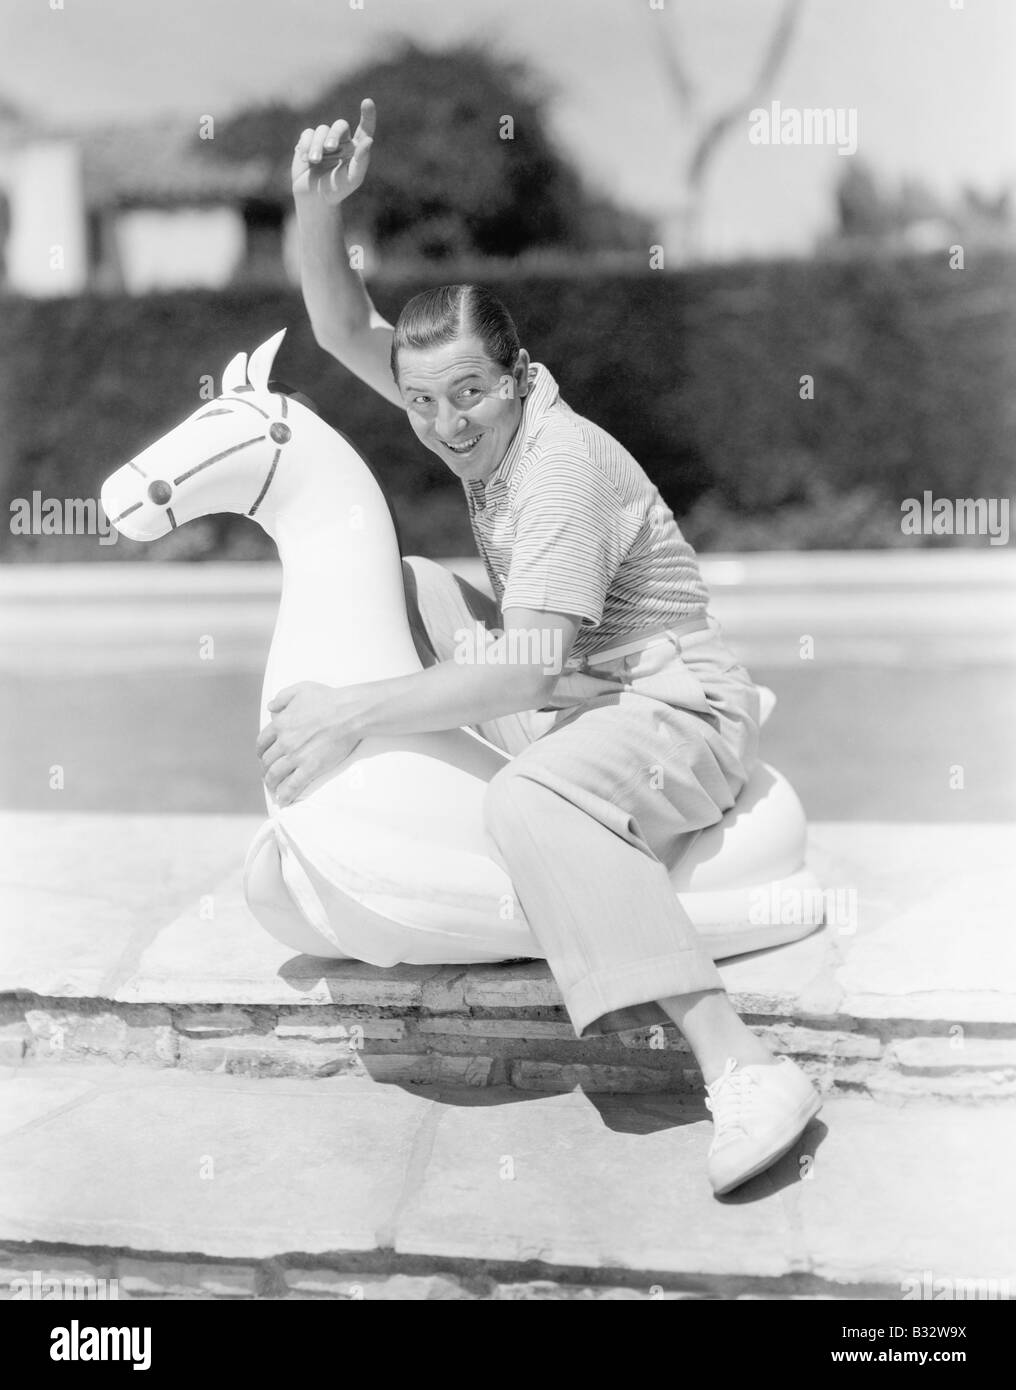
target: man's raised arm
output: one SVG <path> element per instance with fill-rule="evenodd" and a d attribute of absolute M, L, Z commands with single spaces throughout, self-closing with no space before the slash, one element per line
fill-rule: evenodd
<path fill-rule="evenodd" d="M 360 121 L 354 134 L 344 119 L 304 130 L 294 150 L 291 174 L 299 235 L 302 291 L 316 340 L 328 352 L 388 400 L 402 408 L 402 401 L 389 369 L 393 328 L 374 307 L 359 271 L 350 267 L 341 204 L 361 185 L 368 169 L 376 124 L 375 103 L 367 98 L 362 101 Z"/>

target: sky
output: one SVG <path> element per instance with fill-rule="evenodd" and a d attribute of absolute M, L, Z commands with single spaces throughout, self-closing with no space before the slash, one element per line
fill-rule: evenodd
<path fill-rule="evenodd" d="M 182 117 L 224 116 L 247 104 L 278 98 L 303 100 L 401 34 L 433 47 L 470 38 L 534 65 L 553 90 L 552 131 L 592 184 L 637 208 L 659 215 L 675 204 L 679 158 L 688 138 L 688 122 L 669 93 L 659 58 L 660 25 L 678 30 L 707 114 L 744 89 L 782 0 L 662 0 L 662 11 L 645 0 L 117 0 L 0 0 L 0 97 L 16 102 L 43 124 Z M 753 145 L 742 121 L 724 145 L 709 177 L 706 237 L 721 255 L 804 253 L 832 221 L 832 188 L 848 157 L 863 158 L 888 180 L 914 175 L 948 196 L 966 182 L 989 192 L 1016 181 L 1016 0 L 807 0 L 788 59 L 763 101 L 787 108 L 831 107 L 857 111 L 857 155 L 844 157 L 829 145 Z M 322 120 L 355 113 L 321 112 Z"/>

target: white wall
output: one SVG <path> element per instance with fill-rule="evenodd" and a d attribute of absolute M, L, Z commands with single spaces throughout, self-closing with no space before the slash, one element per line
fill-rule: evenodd
<path fill-rule="evenodd" d="M 208 208 L 186 208 L 175 210 L 147 209 L 125 210 L 118 215 L 115 232 L 126 290 L 133 293 L 192 286 L 220 288 L 228 283 L 244 255 L 246 239 L 244 223 L 239 210 L 224 206 Z"/>
<path fill-rule="evenodd" d="M 86 230 L 79 151 L 71 141 L 37 141 L 11 152 L 6 167 L 4 181 L 11 207 L 11 229 L 7 249 L 8 284 L 11 289 L 30 296 L 47 297 L 74 294 L 84 289 L 87 278 Z"/>

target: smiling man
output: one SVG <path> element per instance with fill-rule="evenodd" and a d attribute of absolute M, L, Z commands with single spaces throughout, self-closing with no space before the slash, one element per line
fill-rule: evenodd
<path fill-rule="evenodd" d="M 410 423 L 418 437 L 465 483 L 486 483 L 503 460 L 522 420 L 522 400 L 528 392 L 528 354 L 520 348 L 512 374 L 501 371 L 485 350 L 483 334 L 490 330 L 483 320 L 497 314 L 496 304 L 483 291 L 471 286 L 467 306 L 471 317 L 479 320 L 479 336 L 464 335 L 441 344 L 434 321 L 447 322 L 450 313 L 455 312 L 457 334 L 461 330 L 467 297 L 458 292 L 465 287 L 445 287 L 431 294 L 417 297 L 400 317 L 400 343 L 392 339 L 391 374 L 400 390 Z M 499 342 L 495 330 L 491 347 L 498 356 L 508 356 L 513 345 Z"/>
<path fill-rule="evenodd" d="M 748 673 L 722 641 L 693 550 L 646 472 L 615 438 L 568 407 L 546 365 L 531 362 L 505 305 L 478 285 L 444 285 L 413 298 L 392 326 L 377 312 L 345 249 L 340 207 L 367 173 L 377 116 L 367 99 L 355 134 L 344 120 L 303 131 L 291 168 L 301 240 L 304 297 L 318 342 L 403 412 L 420 441 L 462 480 L 474 536 L 490 580 L 494 602 L 430 560 L 406 559 L 407 608 L 424 669 L 413 675 L 339 689 L 306 683 L 278 693 L 258 745 L 268 788 L 285 804 L 347 757 L 360 739 L 472 726 L 513 756 L 486 788 L 485 825 L 492 850 L 505 866 L 580 1036 L 672 1020 L 683 1031 L 704 1075 L 715 1128 L 707 1172 L 718 1195 L 737 1187 L 788 1151 L 819 1107 L 818 1093 L 792 1060 L 775 1058 L 732 1008 L 715 967 L 671 888 L 667 869 L 733 805 L 758 756 L 759 694 Z M 462 634 L 480 623 L 484 660 L 463 660 Z"/>

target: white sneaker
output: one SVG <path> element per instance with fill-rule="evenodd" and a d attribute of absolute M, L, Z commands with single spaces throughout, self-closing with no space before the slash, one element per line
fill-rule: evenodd
<path fill-rule="evenodd" d="M 707 1089 L 706 1105 L 713 1115 L 715 1131 L 707 1162 L 708 1175 L 716 1196 L 726 1194 L 778 1160 L 791 1148 L 821 1107 L 821 1098 L 809 1079 L 793 1061 L 786 1057 L 773 1064 L 742 1067 L 730 1057 L 721 1076 Z"/>

